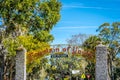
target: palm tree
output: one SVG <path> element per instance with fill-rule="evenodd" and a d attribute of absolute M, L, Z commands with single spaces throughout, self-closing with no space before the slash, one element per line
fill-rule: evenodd
<path fill-rule="evenodd" d="M 88 39 L 87 38 L 83 44 L 84 52 L 83 56 L 85 57 L 88 62 L 88 66 L 86 68 L 86 73 L 90 73 L 92 76 L 92 78 L 95 78 L 95 56 L 96 46 L 99 44 L 97 43 L 101 41 L 101 39 L 97 36 L 90 36 Z"/>

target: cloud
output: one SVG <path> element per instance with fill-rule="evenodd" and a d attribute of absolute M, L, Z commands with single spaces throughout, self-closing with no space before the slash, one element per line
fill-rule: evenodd
<path fill-rule="evenodd" d="M 89 29 L 87 28 L 92 29 L 90 28 L 95 29 L 99 26 L 72 26 L 74 27 L 70 26 L 65 26 L 67 27 L 57 27 L 53 29 L 60 30 L 67 30 L 80 29 Z"/>
<path fill-rule="evenodd" d="M 61 23 L 64 24 L 62 23 L 67 24 L 79 24 L 80 21 L 68 21 L 62 20 Z"/>
<path fill-rule="evenodd" d="M 111 9 L 109 8 L 100 7 L 94 6 L 88 6 L 82 5 L 74 4 L 72 5 L 65 5 L 61 6 L 65 9 L 74 8 L 79 8 L 92 9 Z"/>

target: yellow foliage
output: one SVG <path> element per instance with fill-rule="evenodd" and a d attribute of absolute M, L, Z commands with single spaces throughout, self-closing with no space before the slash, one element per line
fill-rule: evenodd
<path fill-rule="evenodd" d="M 49 44 L 45 42 L 41 42 L 36 39 L 33 39 L 35 38 L 31 35 L 23 35 L 25 36 L 20 36 L 14 39 L 12 38 L 7 38 L 4 40 L 4 44 L 8 50 L 9 51 L 9 55 L 11 56 L 15 56 L 16 54 L 16 49 L 21 45 L 23 45 L 27 51 L 26 55 L 27 53 L 27 61 L 26 59 L 27 63 L 26 61 L 27 67 L 27 71 L 30 72 L 33 70 L 31 69 L 40 64 L 40 62 L 41 58 L 48 54 L 49 54 L 46 50 L 50 48 L 50 45 Z"/>

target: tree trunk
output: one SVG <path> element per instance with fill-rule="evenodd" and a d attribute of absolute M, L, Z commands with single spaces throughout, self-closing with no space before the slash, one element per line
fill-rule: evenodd
<path fill-rule="evenodd" d="M 11 72 L 10 76 L 10 80 L 13 80 L 13 72 L 14 68 L 12 67 L 14 67 L 14 63 L 13 63 L 10 68 L 10 74 Z"/>

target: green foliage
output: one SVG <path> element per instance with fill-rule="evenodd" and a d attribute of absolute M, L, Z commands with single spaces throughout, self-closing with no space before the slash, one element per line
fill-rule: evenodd
<path fill-rule="evenodd" d="M 16 55 L 16 50 L 19 46 L 23 45 L 27 50 L 27 71 L 29 72 L 33 72 L 33 69 L 37 67 L 38 70 L 41 67 L 36 65 L 38 65 L 42 64 L 41 61 L 41 60 L 46 53 L 44 53 L 45 48 L 49 48 L 49 42 L 50 42 L 54 39 L 50 32 L 54 25 L 58 22 L 60 18 L 60 14 L 61 4 L 58 0 L 0 0 L 0 27 L 3 28 L 3 33 L 4 33 L 1 37 L 0 35 L 1 40 L 9 52 L 8 55 L 13 57 L 14 56 Z M 10 76 L 9 74 L 8 76 Z"/>
<path fill-rule="evenodd" d="M 98 36 L 90 36 L 89 38 L 84 41 L 83 45 L 84 49 L 90 49 L 94 51 L 95 51 L 95 48 L 101 40 Z"/>
<path fill-rule="evenodd" d="M 9 55 L 14 56 L 16 55 L 16 51 L 19 46 L 23 45 L 26 49 L 28 52 L 29 52 L 40 49 L 42 50 L 46 49 L 49 45 L 49 44 L 44 42 L 40 42 L 36 39 L 33 39 L 35 38 L 31 35 L 27 36 L 26 34 L 25 36 L 21 36 L 14 38 L 9 38 L 11 37 L 4 39 L 4 41 L 3 42 L 5 46 L 8 50 L 9 51 Z"/>
<path fill-rule="evenodd" d="M 16 55 L 16 51 L 19 45 L 20 44 L 16 44 L 18 43 L 12 38 L 8 38 L 4 39 L 3 43 L 4 45 L 7 49 L 9 53 L 8 55 L 11 56 L 15 56 Z"/>
<path fill-rule="evenodd" d="M 85 40 L 82 47 L 83 47 L 85 51 L 83 55 L 86 59 L 88 62 L 88 66 L 86 68 L 86 73 L 88 73 L 92 75 L 92 78 L 96 79 L 95 78 L 95 66 L 96 58 L 95 60 L 96 46 L 100 43 L 101 39 L 97 36 L 90 36 L 89 38 Z"/>
<path fill-rule="evenodd" d="M 40 42 L 36 39 L 34 39 L 34 37 L 30 35 L 29 36 L 25 35 L 26 36 L 20 36 L 13 39 L 14 38 L 6 38 L 3 42 L 9 53 L 8 56 L 15 56 L 16 55 L 16 51 L 19 46 L 22 45 L 25 47 L 28 52 L 26 53 L 27 55 L 27 72 L 29 73 L 33 71 L 31 70 L 41 64 L 44 64 L 42 63 L 41 62 L 41 61 L 44 55 L 48 53 L 46 53 L 43 52 L 47 47 L 48 48 L 49 48 L 49 44 L 45 42 Z M 41 52 L 42 52 L 44 53 L 38 53 Z"/>
<path fill-rule="evenodd" d="M 49 77 L 50 76 L 53 74 L 61 79 L 62 79 L 63 75 L 65 78 L 65 75 L 69 75 L 69 77 L 72 72 L 72 70 L 80 70 L 80 71 L 82 74 L 85 70 L 86 65 L 87 67 L 87 63 L 83 57 L 81 56 L 77 57 L 79 56 L 71 56 L 67 58 L 50 58 L 50 66 L 52 67 L 47 67 L 46 69 L 48 73 Z M 80 75 L 79 73 L 77 76 Z M 74 76 L 73 74 L 72 76 Z"/>
<path fill-rule="evenodd" d="M 54 39 L 52 35 L 47 31 L 39 31 L 41 32 L 36 32 L 34 38 L 35 38 L 39 41 L 44 42 L 48 42 L 53 40 Z"/>
<path fill-rule="evenodd" d="M 98 29 L 97 31 L 99 31 L 99 37 L 103 40 L 106 45 L 107 43 L 108 49 L 109 47 L 109 52 L 111 54 L 108 54 L 109 63 L 108 61 L 109 71 L 110 69 L 109 73 L 111 77 L 112 80 L 112 78 L 114 73 L 113 70 L 113 65 L 115 62 L 116 57 L 120 52 L 120 46 L 119 48 L 120 44 L 120 35 L 119 37 L 120 33 L 120 29 L 119 25 L 120 27 L 120 22 L 113 22 L 112 24 L 106 23 L 102 24 Z"/>
<path fill-rule="evenodd" d="M 114 75 L 114 79 L 117 80 L 118 79 L 119 80 L 120 78 L 120 68 L 115 68 Z"/>
<path fill-rule="evenodd" d="M 105 23 L 100 26 L 97 31 L 99 31 L 99 36 L 104 42 L 105 43 L 107 44 L 111 51 L 111 53 L 114 53 L 113 56 L 114 54 L 114 58 L 119 52 L 119 51 L 120 50 L 116 51 L 116 48 L 118 48 L 120 44 L 119 42 L 120 36 L 119 38 L 120 32 L 120 27 L 119 29 L 120 23 L 120 22 L 114 22 L 110 25 L 109 23 Z M 106 25 L 105 26 L 105 24 L 106 24 Z"/>
<path fill-rule="evenodd" d="M 56 0 L 27 0 L 4 0 L 0 2 L 0 18 L 2 22 L 2 27 L 6 27 L 6 32 L 9 33 L 15 31 L 20 28 L 22 27 L 26 27 L 30 32 L 33 32 L 31 33 L 38 31 L 36 32 L 43 31 L 47 31 L 49 32 L 52 28 L 58 21 L 60 18 L 60 12 L 59 14 L 61 6 L 60 2 L 59 2 Z"/>
<path fill-rule="evenodd" d="M 96 46 L 100 43 L 101 39 L 97 36 L 90 36 L 89 38 L 85 40 L 82 46 L 84 50 L 84 54 L 83 55 L 86 59 L 87 60 L 90 62 L 95 63 L 95 58 Z"/>

